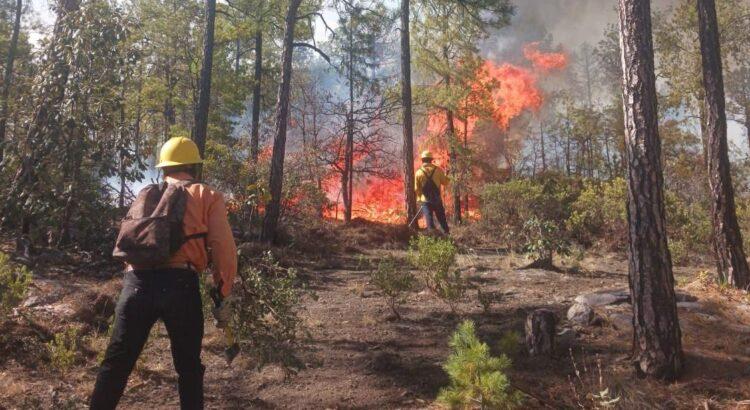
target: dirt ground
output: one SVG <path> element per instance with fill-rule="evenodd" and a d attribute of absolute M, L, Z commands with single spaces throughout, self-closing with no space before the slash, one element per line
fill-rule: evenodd
<path fill-rule="evenodd" d="M 520 269 L 524 259 L 498 251 L 464 249 L 458 261 L 461 272 L 486 293 L 496 294 L 496 301 L 486 314 L 471 289 L 454 316 L 447 305 L 423 290 L 411 294 L 403 308 L 403 320 L 393 320 L 384 299 L 368 282 L 367 272 L 360 268 L 362 258 L 376 259 L 389 254 L 405 257 L 405 250 L 386 245 L 369 249 L 353 246 L 347 249 L 361 254 L 311 259 L 305 262 L 303 274 L 318 297 L 305 297 L 303 315 L 311 339 L 297 353 L 305 367 L 298 371 L 287 371 L 274 364 L 258 370 L 250 358 L 241 355 L 230 368 L 223 363 L 221 334 L 207 323 L 203 354 L 207 409 L 366 409 L 433 408 L 438 390 L 449 382 L 441 367 L 449 353 L 448 338 L 459 322 L 469 318 L 476 322 L 479 335 L 499 355 L 501 337 L 512 331 L 522 336 L 527 313 L 542 307 L 553 309 L 566 327 L 566 312 L 578 294 L 627 287 L 627 266 L 623 256 L 590 254 L 581 260 L 558 260 L 563 272 Z M 699 279 L 701 267 L 679 267 L 674 270 L 680 293 L 697 297 L 700 307 L 679 309 L 686 360 L 685 374 L 677 383 L 665 384 L 635 379 L 629 356 L 632 335 L 627 327 L 604 318 L 589 326 L 570 326 L 575 336 L 562 341 L 555 357 L 532 358 L 525 355 L 519 338 L 519 352 L 509 352 L 514 363 L 510 375 L 514 386 L 526 394 L 524 408 L 595 408 L 599 402 L 594 396 L 608 387 L 610 398 L 619 397 L 618 408 L 750 408 L 750 301 L 746 295 L 705 285 Z M 106 343 L 108 303 L 101 295 L 116 296 L 122 279 L 112 264 L 59 255 L 35 270 L 34 285 L 22 309 L 25 319 L 17 316 L 0 325 L 0 408 L 82 408 L 93 386 L 99 353 Z M 165 330 L 160 323 L 154 330 L 130 380 L 120 409 L 165 409 L 178 407 L 176 380 Z M 44 341 L 69 326 L 81 326 L 80 355 L 73 369 L 63 373 L 51 369 Z M 6 240 L 3 250 L 12 251 Z M 627 306 L 614 307 L 627 313 Z"/>

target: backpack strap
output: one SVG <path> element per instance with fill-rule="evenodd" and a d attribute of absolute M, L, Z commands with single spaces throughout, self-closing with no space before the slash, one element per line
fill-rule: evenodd
<path fill-rule="evenodd" d="M 207 232 L 201 232 L 203 233 L 198 233 L 190 235 L 186 235 L 184 238 L 185 242 L 186 242 L 189 240 L 203 238 L 207 238 Z"/>
<path fill-rule="evenodd" d="M 435 166 L 430 174 L 427 173 L 427 169 L 425 167 L 421 167 L 420 169 L 423 173 L 426 177 L 427 175 L 428 180 L 432 180 L 433 177 L 437 170 L 437 166 Z"/>

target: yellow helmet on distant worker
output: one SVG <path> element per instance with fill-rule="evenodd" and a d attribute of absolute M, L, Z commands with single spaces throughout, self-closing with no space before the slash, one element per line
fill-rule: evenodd
<path fill-rule="evenodd" d="M 159 163 L 155 166 L 159 168 L 195 164 L 199 164 L 203 162 L 200 156 L 199 150 L 197 146 L 191 139 L 184 137 L 172 137 L 162 147 L 160 152 Z"/>
<path fill-rule="evenodd" d="M 428 150 L 423 150 L 420 156 L 421 159 L 434 159 L 432 152 Z"/>

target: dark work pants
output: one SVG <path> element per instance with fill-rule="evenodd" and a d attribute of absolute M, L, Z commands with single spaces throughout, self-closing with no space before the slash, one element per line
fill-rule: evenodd
<path fill-rule="evenodd" d="M 423 215 L 424 215 L 426 224 L 428 229 L 435 229 L 435 225 L 433 216 L 433 212 L 437 219 L 443 231 L 447 234 L 449 234 L 449 229 L 446 216 L 445 210 L 442 201 L 433 203 L 431 202 L 423 202 L 421 206 Z"/>
<path fill-rule="evenodd" d="M 183 269 L 160 269 L 156 270 L 130 271 L 125 273 L 123 288 L 116 307 L 112 335 L 98 374 L 90 405 L 91 409 L 114 409 L 122 396 L 129 376 L 148 338 L 151 328 L 158 319 L 163 320 L 170 339 L 172 357 L 178 377 L 178 389 L 182 409 L 203 409 L 203 377 L 204 369 L 200 359 L 204 321 L 197 273 Z"/>

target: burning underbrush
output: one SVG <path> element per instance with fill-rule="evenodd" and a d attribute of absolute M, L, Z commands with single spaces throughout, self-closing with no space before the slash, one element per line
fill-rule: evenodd
<path fill-rule="evenodd" d="M 456 90 L 460 99 L 450 104 L 452 108 L 428 108 L 422 132 L 418 135 L 415 145 L 416 151 L 431 150 L 437 164 L 447 171 L 452 180 L 451 187 L 443 194 L 446 205 L 456 202 L 451 199 L 457 192 L 463 213 L 476 216 L 476 205 L 481 187 L 488 182 L 497 182 L 508 178 L 523 146 L 523 137 L 511 129 L 515 120 L 537 113 L 545 103 L 545 92 L 540 84 L 543 79 L 565 69 L 568 64 L 568 56 L 563 52 L 544 52 L 539 42 L 526 44 L 522 52 L 524 60 L 517 63 L 485 61 L 477 66 L 472 78 L 463 80 L 462 90 Z M 387 171 L 370 172 L 362 171 L 354 174 L 354 182 L 351 187 L 352 217 L 381 222 L 402 223 L 405 217 L 402 167 L 395 165 L 398 159 L 394 157 L 392 165 L 380 160 L 380 165 L 387 164 Z M 341 172 L 333 172 L 321 185 L 331 205 L 323 212 L 326 218 L 344 220 L 347 194 L 342 188 Z M 365 162 L 372 161 L 372 155 L 363 155 L 367 147 L 354 147 L 353 168 L 362 170 L 373 169 Z M 339 163 L 344 160 L 340 157 L 336 169 L 345 168 Z M 418 169 L 421 165 L 417 159 L 413 168 Z M 447 205 L 449 215 L 453 210 Z"/>

